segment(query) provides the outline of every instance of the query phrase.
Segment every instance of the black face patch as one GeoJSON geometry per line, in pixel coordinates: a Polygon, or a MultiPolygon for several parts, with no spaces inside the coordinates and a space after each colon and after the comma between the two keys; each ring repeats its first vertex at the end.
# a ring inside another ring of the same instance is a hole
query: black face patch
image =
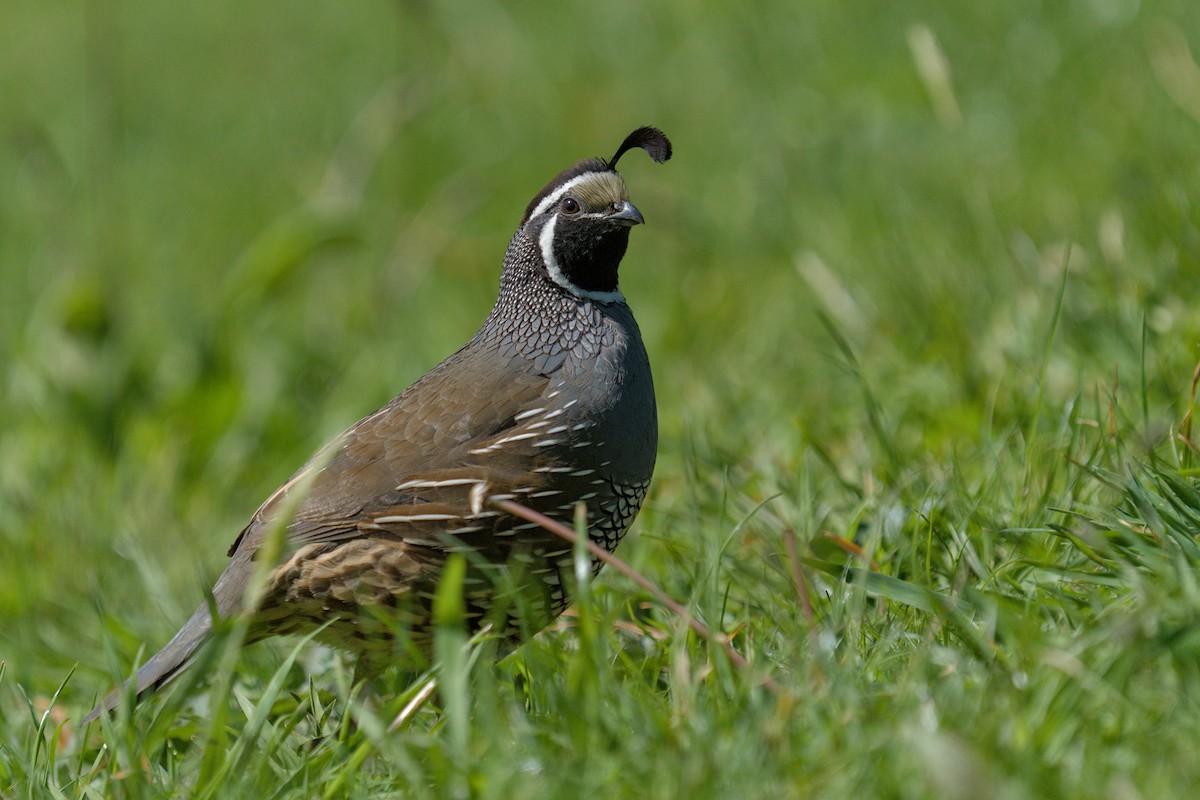
{"type": "Polygon", "coordinates": [[[553,254],[564,277],[581,290],[588,292],[616,292],[618,287],[618,268],[628,246],[630,228],[617,225],[603,219],[559,217],[554,233],[553,244],[553,254]]]}

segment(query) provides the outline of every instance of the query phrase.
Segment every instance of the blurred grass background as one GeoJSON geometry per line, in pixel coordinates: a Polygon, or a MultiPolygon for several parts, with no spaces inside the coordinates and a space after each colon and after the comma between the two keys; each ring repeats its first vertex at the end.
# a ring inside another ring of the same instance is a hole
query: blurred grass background
{"type": "MultiPolygon", "coordinates": [[[[527,690],[478,666],[469,759],[431,711],[424,732],[384,742],[352,729],[306,752],[291,725],[240,774],[245,793],[302,774],[292,789],[585,796],[1182,796],[1200,780],[1200,679],[1190,625],[1200,611],[1189,548],[1198,518],[1188,443],[1171,435],[1188,412],[1200,323],[1195,296],[1200,274],[1200,14],[1185,0],[1071,0],[1059,3],[733,3],[221,2],[187,6],[126,0],[50,4],[15,1],[0,28],[0,631],[1,793],[23,786],[148,796],[207,786],[224,741],[123,729],[150,759],[106,757],[71,735],[52,758],[21,707],[41,708],[74,666],[59,712],[75,719],[139,651],[165,642],[223,566],[225,549],[260,501],[331,435],[383,403],[468,338],[490,309],[504,248],[530,196],[580,156],[607,155],[633,126],[654,123],[673,139],[677,156],[663,168],[631,156],[622,171],[649,224],[636,233],[621,275],[655,365],[663,437],[654,489],[624,555],[717,627],[737,634],[752,660],[795,692],[782,702],[763,694],[667,621],[647,666],[586,672],[599,706],[579,700],[577,651],[546,635],[521,650],[527,690]],[[816,610],[806,617],[783,558],[786,529],[798,536],[816,610]],[[343,772],[337,747],[368,747],[370,771],[343,772]],[[968,604],[962,618],[919,600],[927,589],[968,604]],[[859,572],[821,573],[819,565],[869,569],[898,582],[874,585],[859,572]]],[[[607,624],[629,616],[640,595],[608,574],[596,589],[607,624]]],[[[270,674],[284,648],[249,650],[250,675],[270,674]]]]}

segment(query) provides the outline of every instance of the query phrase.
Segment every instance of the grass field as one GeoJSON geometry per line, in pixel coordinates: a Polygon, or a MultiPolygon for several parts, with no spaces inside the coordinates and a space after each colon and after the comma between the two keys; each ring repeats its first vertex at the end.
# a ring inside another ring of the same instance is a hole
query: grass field
{"type": "Polygon", "coordinates": [[[1200,326],[1200,18],[1190,0],[963,3],[696,3],[148,2],[34,3],[8,2],[0,38],[0,797],[579,797],[1182,798],[1200,792],[1200,477],[1191,423],[1200,326]],[[621,168],[648,225],[636,231],[621,274],[656,370],[662,435],[652,495],[619,554],[734,644],[750,664],[741,670],[631,581],[608,570],[583,593],[576,615],[497,664],[487,642],[466,646],[452,628],[440,633],[439,690],[394,733],[384,730],[415,689],[401,674],[372,707],[349,702],[352,666],[343,655],[285,640],[237,650],[232,630],[179,689],[85,732],[74,725],[100,693],[173,634],[223,567],[225,550],[260,501],[328,438],[396,393],[468,338],[490,309],[503,250],[529,198],[577,157],[607,154],[639,124],[658,124],[676,144],[665,167],[631,154],[621,168]]]}

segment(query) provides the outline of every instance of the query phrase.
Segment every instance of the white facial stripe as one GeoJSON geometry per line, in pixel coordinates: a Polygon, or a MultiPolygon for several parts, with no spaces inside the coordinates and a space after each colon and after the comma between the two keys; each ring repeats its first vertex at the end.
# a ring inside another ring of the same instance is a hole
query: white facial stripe
{"type": "MultiPolygon", "coordinates": [[[[585,290],[572,283],[561,270],[553,251],[553,241],[555,228],[559,217],[555,215],[543,226],[539,238],[539,244],[548,273],[552,281],[564,289],[579,297],[606,304],[625,301],[623,294],[618,290],[612,292],[592,291],[585,290]]],[[[561,191],[565,191],[575,184],[575,179],[564,186],[561,191]]],[[[545,201],[537,207],[553,201],[560,192],[545,201]]],[[[535,215],[541,212],[535,211],[535,215]]]]}
{"type": "Polygon", "coordinates": [[[530,219],[534,218],[543,213],[549,208],[557,203],[569,190],[599,174],[604,173],[590,172],[586,172],[570,180],[557,190],[542,200],[534,209],[530,215],[530,219]]]}

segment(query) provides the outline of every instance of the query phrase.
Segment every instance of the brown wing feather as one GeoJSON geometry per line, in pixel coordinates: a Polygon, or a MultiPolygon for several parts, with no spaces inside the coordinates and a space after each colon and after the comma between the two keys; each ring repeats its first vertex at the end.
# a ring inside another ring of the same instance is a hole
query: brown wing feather
{"type": "MultiPolygon", "coordinates": [[[[519,409],[535,406],[551,384],[547,376],[514,370],[497,375],[496,368],[472,370],[469,361],[487,355],[486,351],[466,358],[461,351],[389,403],[339,436],[280,488],[256,512],[229,552],[244,557],[230,563],[230,569],[239,569],[258,550],[269,521],[287,505],[292,492],[308,483],[307,493],[297,501],[287,532],[292,548],[386,534],[400,540],[415,539],[430,541],[430,527],[443,531],[475,526],[452,520],[472,505],[472,489],[478,494],[484,486],[487,494],[510,493],[518,480],[537,488],[527,473],[505,468],[506,463],[527,465],[539,456],[527,439],[500,444],[513,458],[482,457],[470,451],[496,447],[495,443],[522,432],[527,422],[515,419],[519,409]],[[450,386],[447,365],[458,359],[452,373],[488,375],[492,378],[465,385],[460,379],[450,386]]],[[[482,512],[476,497],[474,512],[482,512]]]]}

